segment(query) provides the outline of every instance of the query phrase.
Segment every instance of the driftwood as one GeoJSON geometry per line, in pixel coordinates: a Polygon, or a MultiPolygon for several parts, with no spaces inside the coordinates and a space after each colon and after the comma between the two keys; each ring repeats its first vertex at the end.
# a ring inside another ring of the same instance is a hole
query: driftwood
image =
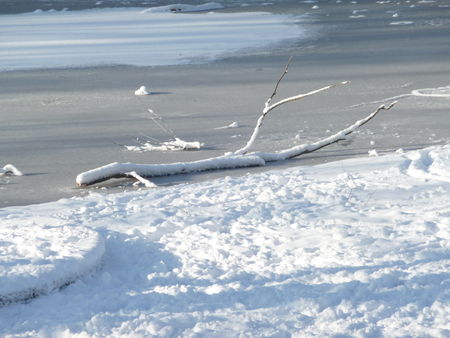
{"type": "Polygon", "coordinates": [[[76,179],[77,186],[86,186],[102,182],[113,178],[128,177],[137,179],[149,187],[154,185],[145,178],[163,176],[182,174],[193,172],[212,170],[238,168],[256,166],[264,166],[266,162],[280,161],[294,158],[303,154],[310,153],[343,140],[347,139],[347,137],[357,129],[370,121],[382,110],[388,110],[394,106],[397,101],[392,102],[387,105],[381,105],[373,112],[364,118],[357,121],[348,127],[328,137],[319,140],[313,143],[299,145],[273,153],[257,152],[249,152],[255,141],[258,135],[264,119],[268,114],[276,108],[288,103],[297,101],[309,96],[325,91],[340,85],[348,84],[348,81],[341,82],[323,87],[306,93],[293,96],[283,99],[272,104],[272,100],[276,96],[279,85],[287,73],[291,60],[290,58],[282,74],[276,83],[275,88],[271,95],[266,102],[261,115],[258,119],[252,134],[245,146],[233,152],[220,156],[197,161],[164,164],[113,163],[79,174],[76,179]]]}

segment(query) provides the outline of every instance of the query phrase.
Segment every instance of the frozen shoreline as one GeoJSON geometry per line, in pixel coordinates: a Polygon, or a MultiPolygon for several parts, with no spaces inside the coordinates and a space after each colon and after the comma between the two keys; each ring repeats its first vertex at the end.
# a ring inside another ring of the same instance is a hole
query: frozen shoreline
{"type": "MultiPolygon", "coordinates": [[[[149,67],[101,67],[2,72],[0,80],[0,167],[24,176],[0,176],[0,336],[156,336],[296,336],[449,336],[450,202],[450,82],[450,21],[440,1],[413,4],[383,3],[304,3],[310,8],[317,6],[314,21],[304,23],[322,34],[301,43],[257,54],[230,57],[208,64],[149,67]],[[368,114],[384,97],[401,99],[392,111],[384,112],[359,131],[351,144],[334,146],[277,166],[187,175],[153,180],[159,185],[175,185],[150,189],[134,187],[126,180],[91,189],[74,190],[76,174],[111,162],[168,163],[206,159],[244,146],[265,102],[290,55],[295,58],[279,90],[278,99],[347,79],[353,83],[275,111],[265,123],[254,150],[271,151],[318,139],[342,128],[368,114]],[[134,152],[123,147],[146,137],[165,141],[168,135],[150,120],[148,108],[160,115],[180,139],[204,143],[198,151],[134,152]],[[143,86],[149,89],[150,95],[134,95],[143,86]]],[[[292,8],[272,6],[283,15],[292,8]]]]}
{"type": "Polygon", "coordinates": [[[105,195],[96,193],[84,198],[65,199],[40,205],[0,209],[2,240],[18,250],[12,254],[0,256],[0,279],[0,335],[47,336],[53,335],[114,336],[130,335],[163,337],[216,335],[285,336],[300,334],[306,337],[343,335],[388,337],[398,335],[447,337],[450,330],[448,323],[449,308],[450,180],[450,145],[368,159],[353,159],[310,167],[301,167],[161,189],[105,195]],[[63,289],[50,292],[26,303],[13,303],[2,307],[2,291],[17,287],[11,270],[31,273],[42,265],[56,271],[37,279],[29,278],[22,287],[32,288],[35,283],[53,284],[54,275],[69,278],[73,275],[73,266],[84,273],[103,251],[103,242],[95,237],[96,232],[105,239],[105,249],[100,269],[77,280],[63,289]],[[34,254],[44,254],[46,266],[34,254]],[[28,241],[34,245],[24,246],[24,241],[28,241]]]}
{"type": "MultiPolygon", "coordinates": [[[[252,55],[228,58],[209,64],[154,67],[104,67],[3,72],[0,81],[2,90],[0,94],[2,123],[0,127],[0,153],[5,164],[12,163],[26,175],[21,177],[0,178],[0,207],[38,203],[86,193],[75,188],[75,178],[80,172],[113,162],[164,163],[204,159],[237,149],[246,141],[265,102],[289,55],[295,56],[287,80],[280,89],[280,97],[306,91],[339,81],[352,80],[352,85],[295,104],[278,113],[267,123],[255,150],[274,150],[296,142],[311,141],[343,127],[372,110],[372,105],[363,105],[350,110],[346,107],[408,93],[415,89],[447,87],[450,70],[448,59],[450,48],[446,43],[449,30],[438,3],[415,8],[403,7],[399,13],[415,25],[393,26],[389,23],[396,20],[390,12],[396,6],[373,4],[349,4],[322,6],[314,11],[311,4],[304,4],[302,8],[311,12],[316,20],[304,22],[306,30],[322,33],[299,44],[252,55]],[[136,145],[136,138],[150,136],[165,141],[167,137],[149,119],[147,108],[153,108],[182,139],[200,141],[206,145],[200,152],[158,152],[136,153],[125,151],[122,145],[136,145]],[[136,97],[133,92],[143,84],[151,88],[153,95],[136,97]],[[349,19],[354,10],[365,10],[365,18],[349,19]],[[237,121],[241,127],[234,129],[215,129],[237,121]]],[[[381,154],[401,148],[412,149],[445,142],[448,138],[447,102],[445,98],[407,97],[391,113],[382,115],[356,136],[354,142],[347,147],[337,146],[282,165],[313,164],[356,156],[367,156],[368,151],[375,149],[381,154]]],[[[244,175],[249,169],[185,176],[157,181],[163,185],[203,180],[229,175],[244,175]]],[[[270,6],[271,11],[284,14],[300,8],[270,6]]],[[[106,191],[121,191],[114,188],[106,191]]]]}

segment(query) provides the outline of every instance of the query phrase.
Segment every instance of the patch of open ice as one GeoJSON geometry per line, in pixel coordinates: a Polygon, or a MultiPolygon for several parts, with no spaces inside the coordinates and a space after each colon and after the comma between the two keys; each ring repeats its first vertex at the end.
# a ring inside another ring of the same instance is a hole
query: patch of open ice
{"type": "Polygon", "coordinates": [[[104,241],[98,233],[81,226],[75,226],[68,224],[61,226],[50,226],[46,223],[46,219],[25,219],[17,218],[12,220],[3,219],[0,228],[0,306],[13,302],[29,299],[44,294],[73,282],[78,278],[90,272],[97,267],[104,253],[104,241]]]}

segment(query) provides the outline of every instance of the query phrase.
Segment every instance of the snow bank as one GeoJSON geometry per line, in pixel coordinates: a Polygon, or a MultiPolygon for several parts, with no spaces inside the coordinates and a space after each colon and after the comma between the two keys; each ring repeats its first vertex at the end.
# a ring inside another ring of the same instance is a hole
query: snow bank
{"type": "MultiPolygon", "coordinates": [[[[101,272],[81,279],[59,292],[54,292],[25,304],[15,304],[0,308],[0,336],[113,336],[204,337],[209,336],[394,337],[448,337],[450,333],[449,271],[450,267],[450,183],[439,179],[418,177],[407,168],[414,163],[423,171],[441,177],[448,175],[450,146],[438,146],[418,151],[343,161],[311,167],[300,167],[202,183],[107,195],[98,194],[40,205],[0,209],[0,222],[10,228],[15,224],[36,241],[48,224],[72,228],[88,224],[105,238],[106,250],[101,272]]],[[[17,241],[17,248],[26,251],[28,246],[17,241]]],[[[40,263],[29,259],[32,266],[40,263]]]]}
{"type": "Polygon", "coordinates": [[[450,146],[446,146],[438,151],[432,148],[423,150],[410,152],[407,156],[408,160],[405,164],[406,171],[409,175],[420,178],[427,179],[441,180],[443,181],[450,182],[450,146]]]}
{"type": "MultiPolygon", "coordinates": [[[[16,15],[2,15],[0,23],[0,70],[9,70],[35,68],[73,67],[97,65],[114,65],[119,64],[141,66],[150,66],[208,62],[224,55],[241,51],[249,52],[270,46],[286,39],[299,39],[304,37],[305,31],[297,23],[298,17],[257,12],[247,13],[205,13],[174,15],[170,13],[161,13],[150,10],[146,11],[136,8],[122,8],[120,9],[97,9],[77,11],[31,13],[16,15]]],[[[213,8],[209,6],[195,6],[194,9],[213,8]]],[[[183,12],[189,9],[184,6],[183,12]]]]}
{"type": "Polygon", "coordinates": [[[15,217],[8,217],[2,220],[0,231],[0,306],[22,300],[26,300],[65,286],[96,268],[99,264],[104,251],[104,242],[97,232],[78,226],[74,227],[69,224],[58,226],[49,226],[45,219],[28,220],[15,217]]]}

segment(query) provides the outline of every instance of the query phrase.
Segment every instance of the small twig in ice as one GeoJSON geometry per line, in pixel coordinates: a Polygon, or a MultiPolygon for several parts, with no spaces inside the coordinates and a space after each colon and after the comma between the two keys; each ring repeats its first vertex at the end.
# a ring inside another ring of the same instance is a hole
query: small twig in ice
{"type": "Polygon", "coordinates": [[[270,100],[271,100],[276,96],[278,88],[281,82],[285,76],[288,72],[289,67],[291,62],[293,58],[294,57],[290,56],[284,70],[282,74],[278,80],[276,84],[273,92],[269,99],[270,100]]]}
{"type": "Polygon", "coordinates": [[[165,124],[162,117],[153,111],[152,109],[148,108],[147,110],[150,114],[150,119],[163,131],[173,138],[176,139],[177,137],[174,131],[165,124]]]}

